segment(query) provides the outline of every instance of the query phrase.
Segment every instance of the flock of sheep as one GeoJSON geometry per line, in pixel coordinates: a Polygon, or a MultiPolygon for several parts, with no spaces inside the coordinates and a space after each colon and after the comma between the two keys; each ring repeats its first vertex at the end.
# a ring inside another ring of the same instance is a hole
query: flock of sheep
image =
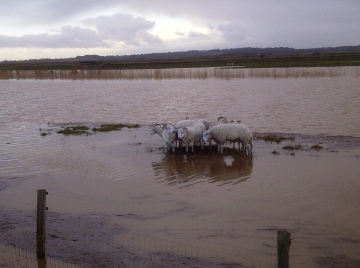
{"type": "Polygon", "coordinates": [[[194,152],[195,143],[200,143],[202,150],[205,143],[209,143],[210,148],[212,139],[217,145],[218,153],[223,153],[223,148],[226,142],[239,143],[239,150],[246,153],[252,153],[252,143],[253,135],[250,129],[240,122],[236,123],[228,123],[225,117],[220,117],[217,122],[210,122],[203,119],[187,119],[179,121],[174,125],[170,123],[163,125],[156,124],[151,126],[151,135],[158,134],[163,139],[166,153],[172,148],[174,153],[177,145],[181,146],[185,144],[187,153],[190,145],[192,148],[192,152],[194,152]]]}

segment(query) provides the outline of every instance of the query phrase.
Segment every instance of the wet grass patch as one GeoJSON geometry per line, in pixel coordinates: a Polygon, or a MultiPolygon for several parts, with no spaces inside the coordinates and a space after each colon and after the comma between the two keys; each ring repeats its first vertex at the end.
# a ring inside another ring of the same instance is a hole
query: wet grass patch
{"type": "Polygon", "coordinates": [[[120,123],[118,124],[101,124],[100,127],[91,129],[95,132],[105,132],[116,131],[121,130],[121,129],[126,127],[127,128],[137,128],[141,127],[137,124],[124,124],[120,123]]]}
{"type": "Polygon", "coordinates": [[[318,151],[323,149],[324,147],[323,146],[319,144],[316,144],[310,147],[311,150],[315,150],[318,151]]]}
{"type": "Polygon", "coordinates": [[[280,143],[285,140],[289,140],[294,141],[295,139],[295,137],[290,137],[282,136],[275,134],[266,134],[264,135],[257,135],[255,138],[258,140],[264,140],[266,142],[274,142],[279,144],[280,143]]]}
{"type": "Polygon", "coordinates": [[[66,135],[90,135],[91,133],[89,131],[89,127],[85,126],[70,126],[56,132],[62,134],[66,135]]]}
{"type": "Polygon", "coordinates": [[[300,144],[298,144],[294,146],[290,145],[289,145],[282,147],[285,151],[286,150],[291,151],[300,150],[302,149],[302,145],[300,144]]]}

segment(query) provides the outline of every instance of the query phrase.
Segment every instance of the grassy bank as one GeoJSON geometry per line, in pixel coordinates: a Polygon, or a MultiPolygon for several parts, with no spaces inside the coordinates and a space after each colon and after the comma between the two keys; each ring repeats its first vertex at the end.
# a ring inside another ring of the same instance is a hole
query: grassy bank
{"type": "Polygon", "coordinates": [[[25,61],[21,62],[0,62],[0,70],[73,70],[80,69],[103,70],[121,70],[144,69],[188,68],[207,67],[243,66],[247,68],[269,68],[292,67],[318,67],[341,66],[360,66],[360,52],[343,52],[341,53],[312,53],[265,55],[235,56],[218,56],[202,58],[191,58],[175,59],[159,60],[155,59],[149,60],[128,60],[98,61],[91,64],[84,65],[77,61],[66,61],[62,60],[45,62],[41,61],[29,62],[25,61]]]}

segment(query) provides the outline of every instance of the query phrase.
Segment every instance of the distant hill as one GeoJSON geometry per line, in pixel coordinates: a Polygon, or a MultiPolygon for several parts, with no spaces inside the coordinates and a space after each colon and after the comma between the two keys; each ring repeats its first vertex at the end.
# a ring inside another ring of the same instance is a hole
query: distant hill
{"type": "Polygon", "coordinates": [[[63,61],[68,62],[74,61],[79,62],[90,62],[115,61],[124,60],[128,61],[145,60],[163,60],[197,58],[227,57],[234,56],[270,55],[286,54],[313,53],[324,53],[347,52],[360,52],[360,45],[358,46],[323,47],[321,48],[299,49],[285,47],[263,48],[246,47],[244,48],[219,49],[205,50],[194,50],[175,52],[142,54],[109,56],[90,55],[78,56],[73,58],[53,59],[45,58],[47,59],[34,59],[22,61],[4,61],[8,63],[13,62],[52,62],[54,61],[59,62],[63,61]]]}

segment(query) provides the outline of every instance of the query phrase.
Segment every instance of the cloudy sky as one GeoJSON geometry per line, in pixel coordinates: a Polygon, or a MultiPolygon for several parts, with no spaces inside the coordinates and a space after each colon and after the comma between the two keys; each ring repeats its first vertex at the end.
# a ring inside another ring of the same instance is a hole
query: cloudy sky
{"type": "Polygon", "coordinates": [[[63,58],[89,54],[108,55],[121,55],[162,52],[250,47],[280,47],[307,48],[352,45],[360,45],[360,0],[209,0],[57,0],[0,0],[0,60],[14,60],[48,58],[63,58]]]}

